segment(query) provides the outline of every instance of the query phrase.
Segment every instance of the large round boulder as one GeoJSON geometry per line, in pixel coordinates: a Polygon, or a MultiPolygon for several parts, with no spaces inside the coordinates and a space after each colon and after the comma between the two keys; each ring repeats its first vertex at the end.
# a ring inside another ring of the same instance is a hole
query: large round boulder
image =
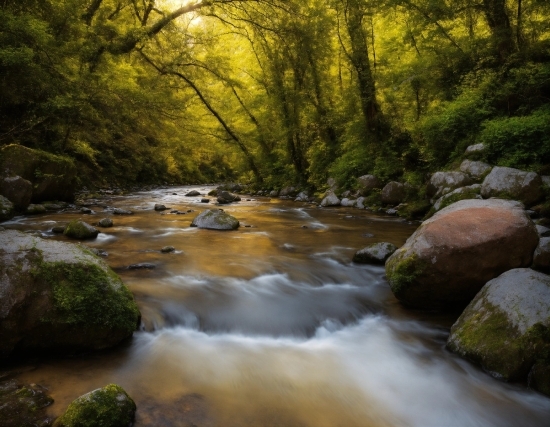
{"type": "MultiPolygon", "coordinates": [[[[537,365],[540,372],[544,366],[550,367],[550,276],[530,269],[522,268],[508,271],[487,283],[468,306],[451,329],[447,344],[449,349],[481,365],[495,376],[511,381],[525,381],[533,367],[537,365]]],[[[549,377],[544,382],[535,371],[533,385],[538,380],[538,389],[550,388],[549,377]]]]}
{"type": "Polygon", "coordinates": [[[406,190],[404,184],[398,182],[392,181],[385,185],[380,194],[381,200],[383,204],[390,205],[397,205],[405,200],[406,196],[406,190]]]}
{"type": "Polygon", "coordinates": [[[528,172],[516,169],[505,167],[494,167],[484,180],[481,189],[481,194],[484,198],[497,197],[518,200],[528,206],[532,205],[544,198],[542,178],[534,172],[528,172]]]}
{"type": "Polygon", "coordinates": [[[132,295],[116,274],[99,258],[79,245],[50,240],[46,240],[13,230],[8,230],[0,232],[0,337],[0,359],[7,357],[14,352],[69,353],[108,348],[131,336],[137,326],[140,314],[132,295]]]}
{"type": "Polygon", "coordinates": [[[433,174],[430,179],[427,189],[427,193],[429,197],[438,198],[458,188],[470,185],[472,182],[471,178],[466,173],[454,171],[448,172],[441,172],[441,171],[433,174]]]}
{"type": "Polygon", "coordinates": [[[536,228],[519,203],[500,199],[482,200],[461,200],[441,210],[428,220],[424,221],[407,242],[390,257],[386,264],[386,274],[392,290],[397,298],[407,306],[429,309],[457,306],[462,307],[468,304],[485,283],[510,269],[530,266],[539,240],[536,228]]]}
{"type": "Polygon", "coordinates": [[[79,397],[70,404],[64,414],[55,421],[53,425],[55,427],[127,427],[132,425],[135,417],[136,405],[135,403],[122,387],[115,384],[110,384],[105,387],[93,391],[79,397]]]}
{"type": "Polygon", "coordinates": [[[72,159],[43,151],[31,149],[18,144],[13,144],[3,147],[0,151],[0,174],[4,176],[19,176],[26,180],[31,182],[33,187],[32,198],[32,202],[39,202],[49,200],[56,200],[73,201],[77,183],[77,169],[72,159]]]}
{"type": "Polygon", "coordinates": [[[193,220],[191,226],[200,228],[204,229],[219,230],[236,230],[239,226],[239,221],[235,218],[222,210],[211,209],[202,212],[196,217],[193,220]]]}
{"type": "Polygon", "coordinates": [[[0,179],[0,195],[4,196],[12,202],[15,208],[20,211],[24,211],[29,205],[31,201],[33,188],[31,182],[19,176],[11,176],[0,179]]]}

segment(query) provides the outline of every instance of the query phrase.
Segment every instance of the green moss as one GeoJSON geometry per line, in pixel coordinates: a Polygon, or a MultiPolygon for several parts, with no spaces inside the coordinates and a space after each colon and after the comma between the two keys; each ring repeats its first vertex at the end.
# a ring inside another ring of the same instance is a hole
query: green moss
{"type": "Polygon", "coordinates": [[[425,267],[424,263],[419,260],[417,255],[404,256],[400,254],[395,255],[389,258],[386,264],[386,275],[392,290],[396,295],[400,293],[411,285],[423,271],[425,267]]]}
{"type": "Polygon", "coordinates": [[[42,321],[89,326],[94,325],[125,330],[131,333],[136,327],[139,315],[139,311],[131,293],[116,274],[109,269],[105,270],[99,266],[88,263],[78,263],[72,264],[59,262],[55,263],[48,263],[42,262],[34,272],[35,277],[47,282],[53,291],[54,312],[42,321]]]}
{"type": "Polygon", "coordinates": [[[98,235],[98,230],[96,230],[92,227],[88,227],[86,224],[79,220],[74,220],[69,223],[66,227],[64,233],[66,236],[78,239],[94,238],[98,235]]]}
{"type": "Polygon", "coordinates": [[[403,209],[399,209],[398,214],[400,217],[404,217],[408,220],[420,219],[429,211],[432,206],[428,200],[418,200],[420,201],[409,202],[403,209]]]}
{"type": "Polygon", "coordinates": [[[480,194],[480,190],[469,189],[459,193],[455,193],[448,196],[443,199],[440,205],[439,210],[443,209],[448,206],[461,200],[474,199],[480,194]]]}
{"type": "Polygon", "coordinates": [[[469,316],[452,331],[453,338],[448,345],[450,349],[482,365],[485,369],[506,380],[525,380],[527,375],[537,356],[544,348],[541,344],[543,337],[548,336],[548,330],[536,325],[531,328],[523,335],[512,325],[505,313],[487,301],[483,301],[483,305],[481,309],[469,316]]]}
{"type": "Polygon", "coordinates": [[[135,413],[136,407],[135,403],[121,387],[115,384],[111,384],[103,388],[96,390],[78,398],[70,404],[65,413],[55,421],[54,427],[125,427],[132,425],[135,413]]]}

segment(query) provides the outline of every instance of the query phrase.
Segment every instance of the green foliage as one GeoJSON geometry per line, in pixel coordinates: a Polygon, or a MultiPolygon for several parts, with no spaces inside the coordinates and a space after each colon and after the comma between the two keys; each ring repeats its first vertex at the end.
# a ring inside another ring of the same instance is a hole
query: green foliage
{"type": "Polygon", "coordinates": [[[488,160],[499,165],[525,169],[535,169],[541,165],[550,163],[550,107],[546,106],[537,110],[530,114],[525,116],[497,118],[484,122],[483,128],[478,137],[478,141],[488,145],[488,160]]]}

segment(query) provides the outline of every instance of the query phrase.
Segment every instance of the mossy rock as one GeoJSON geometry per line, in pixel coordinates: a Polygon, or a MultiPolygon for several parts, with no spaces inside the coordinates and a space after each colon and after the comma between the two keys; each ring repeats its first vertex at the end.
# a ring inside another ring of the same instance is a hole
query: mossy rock
{"type": "Polygon", "coordinates": [[[47,416],[45,408],[49,406],[53,403],[53,399],[47,394],[45,389],[37,384],[28,385],[20,384],[17,380],[0,381],[0,425],[3,427],[18,427],[47,426],[51,424],[51,419],[47,416]]]}
{"type": "Polygon", "coordinates": [[[32,202],[39,202],[49,200],[54,200],[73,201],[77,183],[77,169],[73,160],[67,157],[52,154],[44,151],[31,149],[18,144],[14,144],[3,147],[0,151],[0,174],[6,176],[19,176],[31,182],[33,186],[32,202]]]}
{"type": "Polygon", "coordinates": [[[5,221],[11,219],[15,214],[14,207],[12,203],[5,197],[0,195],[0,221],[5,221]]]}
{"type": "Polygon", "coordinates": [[[409,220],[415,220],[422,219],[430,210],[432,206],[428,200],[420,200],[418,201],[412,201],[402,205],[398,209],[398,215],[409,220]]]}
{"type": "Polygon", "coordinates": [[[56,241],[46,240],[13,230],[6,230],[0,234],[0,293],[3,297],[0,303],[0,359],[8,357],[14,353],[31,353],[37,351],[53,354],[72,353],[111,347],[130,337],[138,325],[140,314],[132,295],[120,279],[102,260],[78,245],[56,241]]]}
{"type": "Polygon", "coordinates": [[[64,235],[71,238],[83,240],[84,239],[92,239],[98,236],[99,232],[96,228],[80,220],[74,220],[69,223],[66,227],[64,231],[64,235]]]}
{"type": "Polygon", "coordinates": [[[437,200],[434,204],[434,213],[451,205],[461,200],[474,199],[481,199],[480,193],[481,189],[481,185],[475,183],[474,185],[463,187],[456,189],[451,192],[446,194],[437,200]]]}
{"type": "Polygon", "coordinates": [[[511,270],[488,282],[464,311],[452,328],[446,345],[450,350],[479,364],[496,377],[509,381],[526,381],[528,374],[532,370],[532,385],[542,391],[548,392],[550,385],[547,366],[550,360],[550,276],[530,269],[525,268],[511,270]],[[535,365],[539,366],[533,371],[535,365]]]}
{"type": "Polygon", "coordinates": [[[53,427],[127,427],[132,425],[135,416],[136,406],[134,402],[122,387],[114,384],[110,384],[106,386],[88,393],[78,398],[71,403],[63,415],[56,420],[53,427]]]}
{"type": "Polygon", "coordinates": [[[239,226],[239,222],[237,219],[221,210],[212,209],[201,212],[198,216],[193,219],[191,226],[205,229],[218,230],[236,230],[239,226]]]}

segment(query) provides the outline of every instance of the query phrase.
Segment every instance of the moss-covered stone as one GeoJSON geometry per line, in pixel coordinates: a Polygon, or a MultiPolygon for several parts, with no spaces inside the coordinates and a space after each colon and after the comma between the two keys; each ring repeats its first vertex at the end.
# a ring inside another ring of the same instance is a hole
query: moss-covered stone
{"type": "Polygon", "coordinates": [[[415,254],[410,255],[403,252],[404,253],[399,254],[399,250],[393,255],[398,254],[396,255],[389,258],[386,263],[386,275],[393,293],[400,299],[409,287],[414,286],[416,280],[423,272],[425,268],[425,263],[421,262],[415,254]]]}
{"type": "Polygon", "coordinates": [[[550,364],[550,276],[528,269],[513,269],[487,283],[452,327],[447,346],[450,350],[481,365],[495,376],[508,381],[525,381],[529,373],[537,363],[540,367],[531,375],[533,387],[544,388],[550,386],[544,379],[545,366],[550,364]]]}
{"type": "Polygon", "coordinates": [[[0,151],[0,174],[7,176],[19,176],[31,182],[33,186],[32,202],[37,202],[49,200],[60,200],[73,201],[77,183],[77,169],[72,159],[43,151],[31,149],[18,144],[14,144],[3,147],[0,151]]]}
{"type": "Polygon", "coordinates": [[[443,196],[434,203],[434,210],[438,211],[448,206],[461,200],[474,199],[481,199],[480,193],[481,187],[479,184],[475,185],[464,187],[459,188],[443,196]]]}
{"type": "Polygon", "coordinates": [[[51,420],[47,415],[45,409],[53,403],[53,399],[47,394],[44,388],[36,384],[28,385],[19,384],[16,380],[9,380],[7,381],[0,381],[0,425],[3,427],[23,427],[46,426],[50,425],[51,420]]]}
{"type": "Polygon", "coordinates": [[[74,220],[69,223],[66,227],[64,231],[64,235],[71,238],[80,239],[89,239],[96,238],[99,232],[96,228],[80,220],[74,220]]]}
{"type": "Polygon", "coordinates": [[[121,386],[110,384],[105,387],[93,391],[78,398],[71,403],[64,414],[55,421],[54,427],[127,427],[132,425],[135,416],[136,406],[134,402],[121,386]]]}
{"type": "Polygon", "coordinates": [[[432,207],[431,203],[427,200],[418,200],[409,202],[403,205],[398,208],[398,215],[409,220],[415,220],[423,218],[426,214],[432,207]]]}
{"type": "Polygon", "coordinates": [[[0,358],[7,357],[14,352],[29,352],[38,350],[49,353],[71,353],[110,347],[131,336],[138,325],[140,314],[132,295],[119,278],[102,260],[80,246],[62,242],[46,240],[9,230],[0,233],[0,285],[0,292],[3,296],[0,303],[0,358]]]}

